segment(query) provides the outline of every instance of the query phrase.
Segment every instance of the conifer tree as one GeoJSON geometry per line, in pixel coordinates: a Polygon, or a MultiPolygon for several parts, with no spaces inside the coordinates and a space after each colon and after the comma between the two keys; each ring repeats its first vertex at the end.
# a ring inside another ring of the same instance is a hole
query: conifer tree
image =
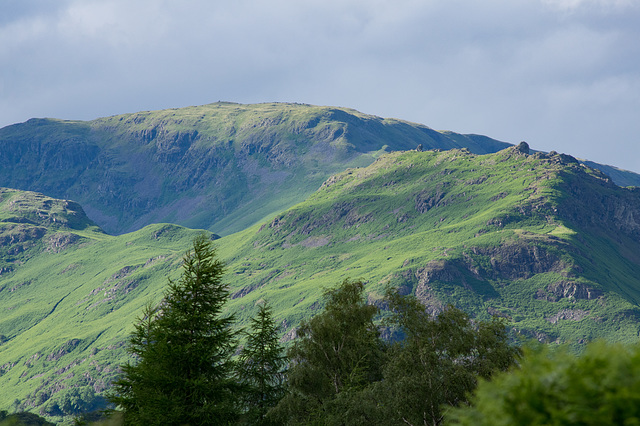
{"type": "Polygon", "coordinates": [[[243,416],[243,423],[254,425],[269,424],[266,415],[269,409],[275,406],[284,395],[285,391],[285,382],[284,369],[286,362],[283,348],[279,341],[278,328],[274,321],[272,314],[272,309],[266,302],[260,304],[257,316],[251,320],[251,331],[247,333],[247,340],[240,353],[238,367],[238,378],[245,387],[244,398],[244,407],[246,411],[243,416]]]}
{"type": "Polygon", "coordinates": [[[182,276],[177,282],[169,281],[169,288],[159,308],[148,306],[130,338],[129,349],[138,362],[122,366],[122,376],[114,385],[110,400],[123,409],[125,424],[226,424],[235,421],[237,412],[236,395],[239,387],[233,376],[233,363],[231,358],[237,346],[235,332],[231,329],[235,317],[222,315],[222,309],[229,296],[227,287],[222,281],[224,266],[217,258],[212,243],[204,234],[194,239],[193,248],[184,255],[182,276]]]}

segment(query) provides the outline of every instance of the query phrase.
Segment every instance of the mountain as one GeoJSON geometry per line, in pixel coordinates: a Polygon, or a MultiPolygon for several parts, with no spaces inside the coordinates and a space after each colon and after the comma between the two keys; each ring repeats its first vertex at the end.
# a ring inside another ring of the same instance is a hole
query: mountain
{"type": "MultiPolygon", "coordinates": [[[[232,293],[227,309],[236,313],[242,326],[254,315],[258,301],[268,299],[282,325],[284,341],[292,339],[299,321],[312,315],[320,306],[322,288],[336,285],[347,277],[366,280],[369,300],[385,308],[380,298],[387,284],[416,295],[435,313],[449,302],[482,319],[495,315],[508,318],[514,333],[544,341],[578,343],[599,337],[621,341],[636,341],[640,328],[640,189],[619,187],[606,175],[564,154],[531,153],[525,143],[492,154],[478,155],[464,149],[392,152],[381,155],[370,166],[351,168],[330,177],[304,201],[278,213],[267,220],[216,241],[220,257],[228,264],[225,276],[232,293]]],[[[0,282],[0,389],[0,407],[29,409],[52,416],[101,407],[100,394],[125,358],[124,343],[145,303],[159,301],[169,278],[177,278],[181,256],[199,231],[168,224],[153,224],[131,233],[115,236],[106,234],[87,218],[79,204],[29,192],[5,189],[0,204],[0,226],[4,264],[0,282]]]]}
{"type": "MultiPolygon", "coordinates": [[[[422,144],[423,150],[465,148],[477,154],[496,152],[511,145],[478,135],[463,135],[448,131],[439,132],[423,125],[363,114],[353,109],[277,103],[251,105],[217,103],[203,106],[119,115],[85,122],[48,119],[35,119],[0,129],[0,186],[40,192],[56,198],[75,200],[83,206],[88,216],[108,233],[119,234],[136,230],[153,223],[170,222],[193,228],[204,228],[221,235],[229,235],[304,200],[331,175],[350,167],[370,165],[383,152],[412,149],[422,144]]],[[[603,166],[620,185],[640,185],[640,175],[603,166]]]]}
{"type": "Polygon", "coordinates": [[[41,192],[54,197],[74,200],[82,204],[89,217],[109,233],[118,234],[139,229],[151,223],[170,222],[194,228],[206,228],[223,235],[238,231],[270,215],[301,201],[320,186],[327,177],[348,167],[368,165],[384,151],[413,149],[421,143],[425,149],[436,148],[446,149],[466,147],[477,153],[493,152],[509,145],[486,137],[437,132],[423,125],[366,115],[350,109],[293,104],[270,104],[244,105],[229,103],[218,103],[204,106],[127,114],[85,122],[48,119],[35,119],[0,129],[0,186],[41,192]]]}
{"type": "Polygon", "coordinates": [[[275,217],[271,222],[219,241],[223,252],[237,253],[229,264],[240,288],[236,310],[247,307],[260,298],[286,299],[279,311],[287,313],[302,304],[301,313],[312,309],[317,303],[317,288],[349,277],[366,279],[370,300],[376,304],[388,283],[416,295],[435,313],[449,302],[482,319],[494,314],[508,318],[519,333],[545,341],[578,343],[600,337],[635,342],[639,332],[640,272],[640,189],[617,187],[609,177],[564,154],[530,153],[525,143],[493,154],[475,155],[464,149],[441,152],[397,152],[384,155],[367,168],[349,170],[334,176],[304,202],[275,217]]]}
{"type": "Polygon", "coordinates": [[[606,165],[599,164],[591,161],[586,160],[582,160],[584,164],[590,167],[597,169],[601,171],[610,177],[617,185],[622,186],[631,186],[640,187],[640,175],[618,168],[614,166],[606,165]]]}

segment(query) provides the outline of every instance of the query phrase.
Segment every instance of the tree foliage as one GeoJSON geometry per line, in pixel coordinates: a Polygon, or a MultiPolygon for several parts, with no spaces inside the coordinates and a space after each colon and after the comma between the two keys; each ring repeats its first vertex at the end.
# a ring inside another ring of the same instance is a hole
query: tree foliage
{"type": "Polygon", "coordinates": [[[390,311],[387,320],[388,325],[398,330],[405,338],[392,344],[383,342],[373,319],[379,309],[366,303],[361,282],[345,280],[340,287],[325,292],[326,304],[324,310],[307,322],[303,322],[297,338],[289,352],[290,362],[288,394],[272,412],[284,424],[353,425],[407,425],[440,425],[443,421],[444,407],[467,403],[469,394],[476,386],[478,377],[488,378],[496,371],[505,370],[515,362],[520,350],[510,344],[504,322],[497,319],[490,321],[473,321],[463,312],[451,306],[436,316],[431,316],[414,296],[401,296],[395,291],[388,291],[385,301],[390,311]]]}
{"type": "Polygon", "coordinates": [[[284,369],[286,365],[286,358],[284,354],[284,349],[279,342],[278,328],[272,316],[272,309],[266,302],[260,304],[257,316],[251,320],[251,331],[247,333],[247,339],[240,353],[238,365],[238,378],[241,384],[245,386],[243,397],[244,412],[241,421],[246,424],[256,425],[269,424],[266,415],[269,409],[275,406],[284,395],[285,391],[285,378],[284,369]]]}
{"type": "Polygon", "coordinates": [[[3,410],[0,413],[0,425],[5,426],[55,426],[55,424],[50,422],[43,418],[33,413],[26,412],[22,412],[10,414],[7,411],[3,410]]]}
{"type": "Polygon", "coordinates": [[[509,344],[505,324],[500,320],[474,322],[463,312],[451,306],[436,316],[430,316],[416,298],[389,291],[384,301],[389,308],[388,323],[405,337],[392,344],[383,341],[374,319],[380,310],[366,301],[363,282],[346,279],[337,288],[324,290],[324,309],[309,320],[302,322],[288,354],[289,370],[284,374],[285,360],[270,306],[262,304],[236,362],[231,360],[237,346],[237,335],[232,329],[234,317],[222,315],[222,308],[229,295],[222,281],[223,265],[217,260],[209,239],[199,237],[184,258],[183,273],[178,282],[170,282],[164,301],[158,306],[147,306],[130,339],[129,350],[136,358],[136,363],[122,366],[123,373],[109,399],[123,409],[125,424],[320,424],[324,425],[375,424],[440,425],[443,420],[443,407],[468,403],[468,395],[476,386],[478,377],[485,378],[512,365],[520,350],[509,344]]]}
{"type": "Polygon", "coordinates": [[[433,318],[414,296],[399,296],[396,292],[388,292],[387,299],[393,313],[391,321],[405,334],[405,338],[392,347],[384,372],[384,381],[378,384],[377,392],[381,397],[379,406],[384,408],[377,418],[390,423],[438,425],[443,422],[443,405],[456,406],[467,401],[467,395],[477,386],[477,377],[489,378],[496,371],[505,370],[512,365],[519,354],[519,349],[510,344],[505,323],[495,318],[490,321],[472,321],[466,313],[452,306],[448,306],[433,318]]]}
{"type": "Polygon", "coordinates": [[[481,380],[472,399],[472,406],[459,408],[448,413],[449,423],[467,425],[512,425],[516,424],[539,425],[640,425],[640,346],[627,346],[599,341],[587,345],[583,353],[577,356],[566,347],[554,349],[544,346],[527,349],[519,367],[493,377],[491,381],[481,380]]]}
{"type": "Polygon", "coordinates": [[[288,353],[291,364],[288,373],[288,394],[275,409],[275,415],[281,423],[292,424],[322,423],[330,415],[329,402],[339,394],[346,391],[359,389],[380,378],[381,359],[383,354],[378,330],[373,321],[378,308],[366,304],[363,282],[351,281],[347,279],[339,287],[325,291],[324,296],[326,303],[323,311],[308,321],[303,321],[298,331],[298,336],[288,353]]]}
{"type": "Polygon", "coordinates": [[[211,241],[202,234],[193,241],[193,248],[184,255],[182,276],[177,282],[169,281],[169,288],[160,307],[147,306],[130,339],[128,351],[136,358],[136,364],[128,363],[122,367],[122,376],[114,385],[110,400],[123,409],[126,424],[224,424],[235,420],[237,409],[235,394],[238,390],[238,385],[233,376],[232,356],[236,348],[236,333],[232,330],[233,316],[222,316],[222,309],[229,295],[226,285],[222,282],[223,264],[217,259],[211,241]]]}
{"type": "Polygon", "coordinates": [[[431,316],[414,296],[401,296],[390,290],[385,298],[392,315],[386,321],[388,325],[400,331],[405,337],[392,344],[382,366],[383,378],[356,392],[343,393],[332,401],[334,414],[326,424],[413,425],[440,425],[443,421],[443,407],[466,403],[468,393],[475,388],[478,376],[489,377],[493,372],[506,369],[514,362],[519,350],[509,344],[505,325],[502,321],[474,322],[463,312],[451,306],[436,316],[431,316]]]}

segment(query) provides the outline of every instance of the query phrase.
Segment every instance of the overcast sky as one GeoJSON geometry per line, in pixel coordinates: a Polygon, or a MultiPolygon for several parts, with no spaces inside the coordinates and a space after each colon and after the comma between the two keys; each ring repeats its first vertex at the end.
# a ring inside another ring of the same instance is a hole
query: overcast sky
{"type": "Polygon", "coordinates": [[[524,139],[535,149],[560,152],[640,172],[640,0],[122,0],[0,0],[0,127],[38,116],[85,120],[121,113],[205,104],[220,100],[248,103],[280,101],[351,107],[370,114],[419,122],[439,130],[482,134],[515,144],[524,139]]]}

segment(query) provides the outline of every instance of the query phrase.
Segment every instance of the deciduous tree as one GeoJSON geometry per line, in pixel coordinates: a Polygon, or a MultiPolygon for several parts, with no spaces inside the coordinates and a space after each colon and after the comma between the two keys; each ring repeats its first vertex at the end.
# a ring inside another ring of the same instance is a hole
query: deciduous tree
{"type": "Polygon", "coordinates": [[[467,396],[476,386],[478,377],[489,378],[494,372],[505,370],[513,364],[520,349],[510,344],[505,323],[495,318],[490,321],[472,321],[468,315],[453,306],[449,306],[435,317],[431,316],[414,296],[401,296],[391,290],[386,296],[393,314],[392,320],[405,335],[404,339],[393,346],[384,370],[384,380],[374,389],[379,402],[378,406],[383,407],[378,418],[389,424],[401,423],[415,425],[440,425],[443,421],[442,405],[454,406],[467,402],[467,396]]]}
{"type": "Polygon", "coordinates": [[[380,378],[380,369],[383,352],[378,330],[372,321],[378,310],[375,306],[367,304],[364,295],[364,284],[359,281],[351,281],[347,279],[338,288],[326,290],[324,296],[326,303],[323,311],[315,316],[311,320],[302,322],[298,332],[298,337],[289,351],[290,367],[288,372],[289,392],[276,408],[275,413],[283,424],[311,424],[317,422],[322,424],[329,414],[328,403],[339,394],[346,391],[359,389],[380,378]]]}
{"type": "Polygon", "coordinates": [[[453,410],[447,416],[452,424],[488,426],[514,425],[518,424],[539,425],[640,425],[640,345],[629,346],[600,341],[588,344],[583,353],[578,356],[566,347],[553,348],[542,346],[527,349],[518,367],[494,376],[491,381],[481,380],[471,401],[473,405],[453,410]]]}

